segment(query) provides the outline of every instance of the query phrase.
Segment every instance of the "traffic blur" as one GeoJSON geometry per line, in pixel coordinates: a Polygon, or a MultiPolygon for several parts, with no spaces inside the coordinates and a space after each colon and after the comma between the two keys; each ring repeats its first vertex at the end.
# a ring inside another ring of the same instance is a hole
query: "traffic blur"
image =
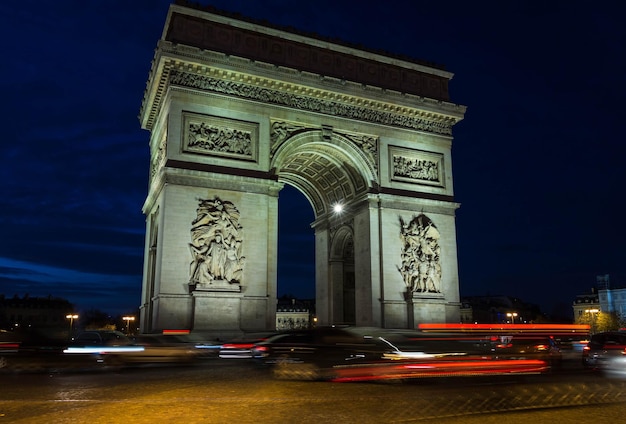
{"type": "Polygon", "coordinates": [[[200,334],[184,330],[169,331],[162,334],[141,334],[130,337],[118,331],[103,330],[83,331],[63,346],[34,346],[30,343],[13,342],[5,337],[0,348],[0,369],[21,361],[46,361],[49,368],[61,367],[63,360],[83,367],[96,366],[103,370],[157,364],[193,364],[202,359],[246,360],[261,364],[279,379],[347,381],[380,380],[401,380],[432,377],[545,374],[558,370],[564,361],[585,364],[589,370],[602,369],[607,375],[623,377],[626,373],[626,340],[605,340],[600,344],[600,335],[595,336],[588,345],[583,341],[590,338],[588,326],[565,325],[479,324],[423,324],[413,330],[342,326],[317,327],[312,329],[275,332],[250,333],[222,342],[204,339],[200,334]]]}
{"type": "Polygon", "coordinates": [[[591,369],[597,370],[607,376],[614,378],[626,378],[626,332],[622,331],[613,331],[611,332],[602,332],[593,335],[587,345],[583,349],[582,361],[584,366],[591,369]]]}
{"type": "Polygon", "coordinates": [[[279,379],[349,381],[394,379],[399,380],[428,377],[533,374],[546,373],[562,362],[555,341],[545,334],[519,333],[508,331],[502,334],[486,331],[474,334],[451,331],[390,330],[374,328],[332,326],[290,331],[277,334],[254,345],[252,352],[254,358],[271,367],[273,375],[279,379]]]}
{"type": "Polygon", "coordinates": [[[206,344],[195,342],[178,335],[167,335],[145,334],[129,337],[118,331],[104,330],[83,331],[74,338],[69,346],[62,352],[69,355],[91,355],[95,362],[108,366],[127,366],[165,363],[174,364],[189,364],[210,354],[209,350],[205,349],[206,344]]]}
{"type": "Polygon", "coordinates": [[[258,333],[248,333],[248,334],[230,339],[219,346],[218,356],[223,359],[248,359],[253,358],[253,354],[252,350],[255,345],[266,340],[278,332],[260,332],[258,333]]]}

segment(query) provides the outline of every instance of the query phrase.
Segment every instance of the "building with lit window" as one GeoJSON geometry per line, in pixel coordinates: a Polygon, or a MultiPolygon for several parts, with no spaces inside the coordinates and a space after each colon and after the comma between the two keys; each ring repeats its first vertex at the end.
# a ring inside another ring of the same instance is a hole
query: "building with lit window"
{"type": "Polygon", "coordinates": [[[599,312],[610,313],[616,313],[622,317],[626,317],[626,288],[612,288],[609,275],[602,275],[596,277],[596,287],[592,288],[591,293],[576,296],[573,306],[575,319],[587,313],[595,313],[599,312]]]}
{"type": "Polygon", "coordinates": [[[574,301],[573,306],[573,310],[575,321],[586,314],[599,312],[601,310],[598,293],[594,286],[589,293],[577,295],[574,301]]]}
{"type": "Polygon", "coordinates": [[[280,331],[294,329],[304,329],[312,327],[314,323],[315,300],[301,300],[287,296],[283,296],[277,300],[276,325],[276,330],[280,331]]]}

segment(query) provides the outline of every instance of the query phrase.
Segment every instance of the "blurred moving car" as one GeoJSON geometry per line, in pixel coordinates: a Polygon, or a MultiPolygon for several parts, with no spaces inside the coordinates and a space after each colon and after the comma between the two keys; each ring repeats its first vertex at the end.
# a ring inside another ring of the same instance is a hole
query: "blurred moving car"
{"type": "Polygon", "coordinates": [[[293,330],[280,333],[254,345],[252,352],[253,357],[272,367],[275,378],[316,380],[321,379],[329,379],[335,376],[333,368],[346,364],[361,364],[383,360],[384,351],[389,351],[389,347],[357,333],[352,329],[331,327],[319,327],[307,330],[293,330]]]}
{"type": "Polygon", "coordinates": [[[118,331],[110,330],[90,330],[80,333],[74,337],[68,347],[62,351],[66,354],[85,356],[89,355],[94,358],[97,363],[108,365],[118,365],[122,363],[119,359],[120,354],[143,351],[143,346],[137,346],[124,334],[118,331]]]}
{"type": "MultiPolygon", "coordinates": [[[[104,351],[127,351],[126,347],[133,345],[133,342],[124,334],[118,331],[112,330],[89,330],[80,333],[75,337],[72,340],[67,350],[71,352],[76,351],[83,351],[83,353],[90,353],[85,351],[101,352],[104,351]]],[[[138,349],[130,349],[134,350],[138,349]]]]}
{"type": "Polygon", "coordinates": [[[197,349],[194,343],[180,340],[174,336],[160,335],[144,335],[135,336],[132,343],[143,347],[143,350],[137,352],[125,353],[121,358],[128,363],[191,363],[200,357],[203,351],[197,349]]]}
{"type": "Polygon", "coordinates": [[[562,353],[560,348],[553,337],[548,335],[534,334],[517,334],[508,336],[500,336],[496,345],[495,352],[496,357],[506,359],[538,359],[546,362],[553,367],[558,367],[562,365],[562,353]]]}
{"type": "Polygon", "coordinates": [[[198,358],[201,352],[191,343],[182,343],[172,336],[152,335],[139,335],[131,339],[119,331],[103,330],[93,330],[80,333],[63,352],[69,354],[93,354],[98,363],[117,366],[122,365],[164,363],[189,363],[198,358]]]}
{"type": "Polygon", "coordinates": [[[222,344],[219,349],[218,356],[224,359],[248,359],[253,358],[252,348],[256,344],[261,342],[278,333],[274,332],[262,332],[260,333],[250,333],[240,337],[232,339],[222,344]]]}
{"type": "Polygon", "coordinates": [[[406,379],[430,376],[463,376],[493,374],[530,373],[544,372],[549,368],[544,361],[535,359],[528,360],[494,359],[491,340],[478,337],[459,337],[447,334],[423,334],[406,330],[400,331],[353,327],[320,327],[308,330],[297,330],[281,333],[253,346],[253,357],[272,367],[274,377],[280,379],[351,381],[394,379],[406,379]]]}
{"type": "Polygon", "coordinates": [[[17,341],[18,342],[10,341],[0,341],[0,357],[1,355],[10,354],[14,354],[18,352],[20,347],[21,342],[17,341]]]}
{"type": "Polygon", "coordinates": [[[565,360],[579,361],[583,350],[589,342],[590,336],[588,335],[579,335],[581,336],[567,337],[560,337],[556,340],[559,348],[561,352],[562,359],[565,360]]]}
{"type": "Polygon", "coordinates": [[[626,377],[626,332],[620,331],[605,332],[594,334],[587,345],[583,348],[582,357],[583,366],[587,368],[596,369],[601,371],[610,376],[622,377],[626,377]]]}

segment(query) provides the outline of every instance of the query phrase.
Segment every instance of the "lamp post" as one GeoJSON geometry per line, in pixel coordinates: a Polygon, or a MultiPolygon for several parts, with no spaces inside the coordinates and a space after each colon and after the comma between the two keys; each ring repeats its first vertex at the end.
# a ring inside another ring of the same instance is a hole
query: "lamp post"
{"type": "Polygon", "coordinates": [[[70,320],[69,333],[69,337],[71,338],[73,330],[73,321],[76,319],[78,319],[79,315],[75,314],[68,314],[65,318],[70,320]]]}
{"type": "Polygon", "coordinates": [[[595,334],[596,324],[596,319],[597,315],[600,311],[599,309],[595,308],[591,309],[589,309],[585,310],[585,313],[590,314],[591,328],[592,335],[594,332],[595,334]]]}
{"type": "Polygon", "coordinates": [[[125,321],[126,321],[127,333],[128,335],[132,334],[130,332],[130,322],[135,320],[135,317],[133,316],[125,316],[121,318],[125,321]]]}
{"type": "Polygon", "coordinates": [[[514,324],[515,323],[515,319],[518,315],[518,313],[514,312],[512,313],[508,313],[506,314],[508,318],[510,318],[512,323],[514,324]]]}

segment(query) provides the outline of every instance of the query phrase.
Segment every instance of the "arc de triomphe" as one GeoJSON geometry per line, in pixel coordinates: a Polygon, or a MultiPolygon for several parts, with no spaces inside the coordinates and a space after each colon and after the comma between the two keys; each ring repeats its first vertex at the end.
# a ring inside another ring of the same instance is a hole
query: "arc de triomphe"
{"type": "Polygon", "coordinates": [[[308,199],[314,212],[316,308],[319,325],[343,323],[391,328],[411,328],[421,322],[459,321],[459,291],[455,218],[451,158],[452,126],[464,117],[465,107],[449,102],[448,83],[453,74],[435,66],[262,24],[199,6],[170,5],[162,37],[158,42],[140,114],[141,127],[150,131],[150,186],[143,209],[147,224],[141,310],[142,332],[152,332],[175,328],[227,333],[275,329],[277,288],[278,200],[285,183],[295,187],[308,199]]]}

